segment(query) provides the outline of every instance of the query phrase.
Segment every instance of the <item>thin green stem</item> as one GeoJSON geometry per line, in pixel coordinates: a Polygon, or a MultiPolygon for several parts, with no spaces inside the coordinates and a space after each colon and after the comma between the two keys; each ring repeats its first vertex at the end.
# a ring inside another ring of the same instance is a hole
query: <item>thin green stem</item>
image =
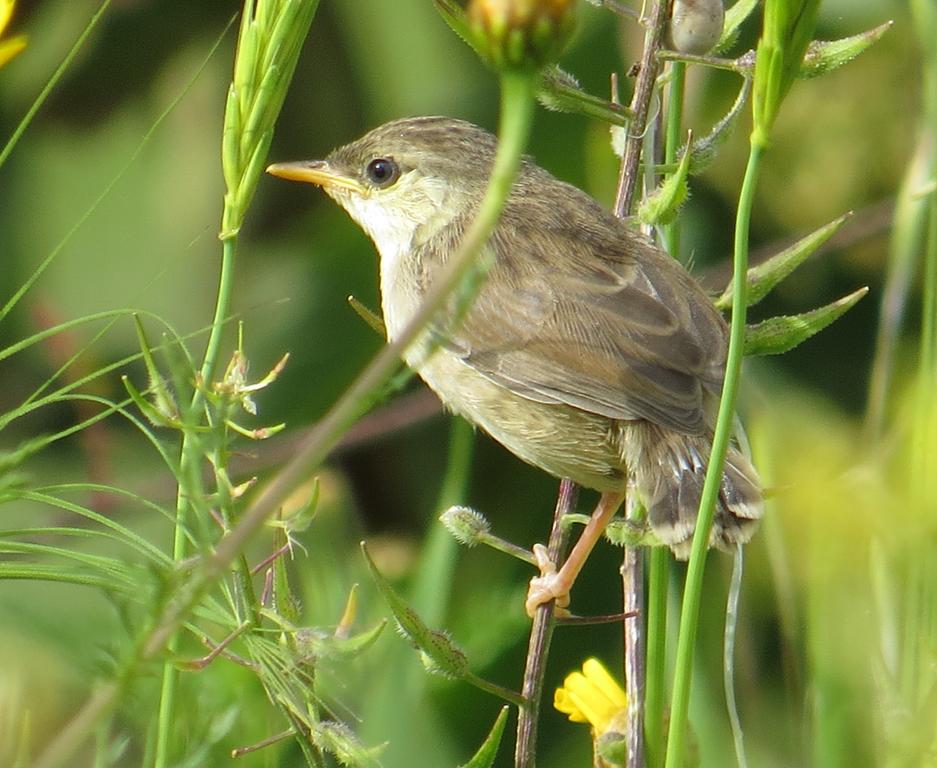
{"type": "MultiPolygon", "coordinates": [[[[667,167],[671,166],[677,161],[677,152],[681,144],[686,66],[684,62],[676,61],[670,66],[670,74],[669,95],[667,107],[665,131],[664,162],[667,167]]],[[[679,258],[680,238],[680,231],[677,223],[673,222],[662,227],[662,234],[663,244],[668,253],[675,258],[679,258]]]]}
{"type": "Polygon", "coordinates": [[[104,0],[101,4],[67,54],[46,83],[33,103],[16,128],[8,141],[0,152],[0,167],[2,167],[20,139],[34,118],[71,64],[102,17],[110,4],[112,0],[104,0]]]}
{"type": "MultiPolygon", "coordinates": [[[[429,626],[439,626],[443,621],[452,588],[452,576],[459,544],[443,525],[437,524],[431,527],[422,548],[422,553],[410,602],[413,608],[429,626]]],[[[452,506],[464,501],[470,471],[474,442],[474,429],[464,419],[452,417],[447,467],[436,505],[436,515],[452,506]]],[[[421,673],[418,679],[425,681],[427,676],[421,673]]]]}
{"type": "MultiPolygon", "coordinates": [[[[213,321],[200,372],[200,377],[203,384],[207,385],[213,380],[226,320],[229,316],[231,297],[233,290],[234,266],[234,260],[238,239],[236,235],[223,239],[222,259],[219,277],[219,284],[213,321]]],[[[197,389],[193,404],[193,410],[201,400],[201,390],[197,389]]]]}
{"type": "Polygon", "coordinates": [[[920,347],[920,360],[921,372],[924,377],[922,391],[928,401],[933,394],[932,386],[937,378],[937,192],[930,192],[930,219],[926,245],[922,291],[922,323],[920,347]]]}
{"type": "MultiPolygon", "coordinates": [[[[237,243],[237,234],[222,240],[222,257],[214,315],[199,376],[189,408],[187,421],[191,424],[204,400],[204,389],[213,379],[224,329],[224,323],[228,315],[233,287],[234,259],[237,243]]],[[[173,560],[178,563],[188,556],[186,533],[192,495],[203,491],[200,474],[197,469],[201,460],[201,452],[191,433],[187,432],[182,437],[180,476],[188,482],[180,483],[177,494],[176,515],[173,538],[173,560]]],[[[171,659],[178,647],[178,636],[169,637],[166,646],[170,657],[163,665],[157,723],[154,768],[164,768],[168,764],[170,740],[174,717],[178,672],[171,659]]],[[[247,569],[246,563],[242,563],[241,574],[247,569]]]]}
{"type": "Polygon", "coordinates": [[[692,54],[664,49],[658,52],[657,57],[662,61],[668,61],[697,64],[716,69],[734,72],[741,75],[746,76],[751,75],[752,65],[744,62],[748,58],[754,59],[753,51],[736,59],[729,59],[720,57],[692,54]]]}
{"type": "Polygon", "coordinates": [[[470,672],[465,675],[464,681],[480,689],[519,707],[525,706],[525,698],[516,692],[499,685],[490,682],[470,672]]]}
{"type": "Polygon", "coordinates": [[[748,238],[754,193],[764,146],[753,139],[740,195],[736,221],[733,280],[733,298],[728,355],[724,382],[711,453],[707,470],[689,562],[680,622],[671,709],[671,717],[667,743],[666,768],[680,768],[683,764],[688,715],[690,687],[705,563],[714,511],[721,484],[723,468],[733,429],[735,408],[743,354],[747,298],[748,238]]]}
{"type": "Polygon", "coordinates": [[[663,764],[664,742],[664,707],[665,697],[667,609],[669,554],[665,547],[653,547],[650,552],[647,603],[647,651],[645,697],[645,736],[648,765],[654,768],[663,764]]]}

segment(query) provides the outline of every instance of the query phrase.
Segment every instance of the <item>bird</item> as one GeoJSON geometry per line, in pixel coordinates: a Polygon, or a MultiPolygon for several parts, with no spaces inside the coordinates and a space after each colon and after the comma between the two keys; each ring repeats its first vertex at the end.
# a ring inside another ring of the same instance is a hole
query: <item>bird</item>
{"type": "MultiPolygon", "coordinates": [[[[525,155],[487,247],[492,265],[467,310],[451,302],[427,332],[435,340],[428,355],[420,344],[411,344],[403,356],[447,408],[467,419],[525,462],[601,494],[592,517],[561,568],[551,562],[541,544],[533,548],[542,573],[530,581],[527,613],[552,600],[559,609],[568,604],[571,586],[603,530],[629,493],[642,502],[652,536],[682,560],[689,556],[725,372],[728,343],[728,325],[703,288],[680,263],[580,189],[556,178],[525,155]]],[[[379,254],[382,313],[390,341],[401,333],[469,227],[485,193],[497,146],[495,135],[469,122],[439,115],[392,120],[318,160],[271,164],[271,175],[319,185],[371,238],[379,254]]],[[[763,512],[763,496],[757,472],[735,440],[728,449],[708,545],[727,550],[750,539],[763,512]]]]}

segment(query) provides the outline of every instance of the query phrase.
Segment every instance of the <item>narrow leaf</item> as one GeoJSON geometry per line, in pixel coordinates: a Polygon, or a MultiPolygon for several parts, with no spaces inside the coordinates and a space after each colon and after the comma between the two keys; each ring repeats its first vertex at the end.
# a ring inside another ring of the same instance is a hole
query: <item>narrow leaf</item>
{"type": "Polygon", "coordinates": [[[353,295],[348,295],[347,300],[351,307],[365,323],[375,331],[383,338],[387,338],[386,327],[382,319],[378,314],[368,307],[353,295]]]}
{"type": "Polygon", "coordinates": [[[454,0],[433,0],[433,2],[446,24],[465,42],[478,54],[481,55],[481,51],[473,35],[468,23],[465,12],[454,0]]]}
{"type": "Polygon", "coordinates": [[[726,10],[723,32],[719,41],[712,50],[712,54],[720,53],[729,49],[733,46],[738,38],[741,26],[758,5],[758,0],[739,0],[732,7],[726,10]]]}
{"type": "Polygon", "coordinates": [[[669,224],[674,220],[680,207],[686,200],[688,196],[688,188],[687,181],[690,165],[692,135],[684,146],[683,154],[675,171],[666,177],[663,183],[640,203],[637,214],[640,221],[648,225],[669,224]]]}
{"type": "Polygon", "coordinates": [[[334,755],[340,764],[352,768],[380,768],[380,763],[377,757],[382,747],[368,748],[361,744],[355,734],[344,724],[334,720],[327,720],[316,724],[311,731],[311,735],[314,742],[318,747],[334,755]]]}
{"type": "MultiPolygon", "coordinates": [[[[133,317],[142,355],[148,378],[148,388],[153,397],[153,406],[168,424],[179,423],[179,409],[172,395],[156,365],[151,352],[151,347],[146,336],[142,323],[138,315],[134,313],[133,317]]],[[[127,389],[133,398],[134,393],[127,389]]],[[[125,385],[130,383],[125,380],[125,385]]]]}
{"type": "Polygon", "coordinates": [[[582,89],[574,76],[557,66],[551,66],[542,71],[537,91],[537,98],[540,104],[549,110],[567,113],[581,114],[600,119],[610,124],[623,127],[627,124],[631,116],[630,109],[622,105],[613,103],[588,93],[582,89]]]}
{"type": "Polygon", "coordinates": [[[491,730],[482,745],[472,758],[460,768],[491,768],[497,755],[507,720],[508,712],[508,706],[503,706],[491,730]]]}
{"type": "Polygon", "coordinates": [[[738,124],[751,92],[752,82],[751,77],[745,77],[738,95],[729,112],[714,125],[710,133],[692,143],[691,148],[690,169],[692,174],[697,174],[706,168],[715,158],[718,150],[725,142],[738,124]]]}
{"type": "Polygon", "coordinates": [[[346,638],[336,637],[334,633],[316,628],[306,628],[296,631],[296,640],[297,648],[304,657],[314,657],[318,659],[349,659],[359,655],[372,646],[378,638],[386,625],[386,620],[382,620],[375,626],[356,635],[346,638]]]}
{"type": "Polygon", "coordinates": [[[370,572],[379,590],[384,597],[401,631],[425,656],[432,666],[432,670],[457,679],[466,677],[469,672],[466,656],[445,633],[431,630],[414,611],[391,586],[378,569],[368,553],[366,544],[362,541],[361,548],[370,572]]]}
{"type": "Polygon", "coordinates": [[[840,317],[868,293],[868,287],[863,287],[839,300],[820,308],[799,315],[774,317],[746,329],[745,356],[773,355],[785,353],[817,333],[840,317]]]}
{"type": "Polygon", "coordinates": [[[155,426],[159,427],[174,428],[181,428],[181,422],[177,419],[170,418],[158,408],[152,404],[136,389],[127,376],[122,376],[121,380],[131,399],[148,421],[155,426]]]}
{"type": "Polygon", "coordinates": [[[805,79],[825,74],[842,66],[858,56],[880,39],[894,24],[891,20],[874,28],[859,34],[833,41],[812,41],[805,54],[798,76],[805,79]]]}
{"type": "MultiPolygon", "coordinates": [[[[748,291],[748,306],[753,306],[763,299],[774,287],[789,275],[840,229],[842,225],[852,214],[847,213],[824,226],[764,262],[749,269],[747,273],[748,291]]],[[[731,281],[722,294],[715,302],[717,308],[727,312],[732,306],[733,285],[731,281]]]]}

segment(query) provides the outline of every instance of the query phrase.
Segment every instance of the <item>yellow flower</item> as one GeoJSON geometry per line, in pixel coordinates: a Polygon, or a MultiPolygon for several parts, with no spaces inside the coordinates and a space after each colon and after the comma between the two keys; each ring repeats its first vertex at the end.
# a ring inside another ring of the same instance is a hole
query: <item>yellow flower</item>
{"type": "Polygon", "coordinates": [[[589,722],[592,726],[593,749],[596,765],[606,767],[626,765],[627,756],[626,738],[624,734],[627,721],[627,699],[626,694],[604,666],[594,657],[584,662],[581,672],[573,672],[567,676],[562,687],[556,690],[554,698],[554,708],[568,715],[572,722],[589,722]]]}
{"type": "MultiPolygon", "coordinates": [[[[17,36],[6,40],[0,40],[0,68],[25,48],[26,44],[26,36],[17,36]]],[[[0,0],[0,37],[2,35],[11,18],[16,0],[0,0]]]]}
{"type": "Polygon", "coordinates": [[[554,707],[568,716],[571,722],[587,722],[591,724],[597,737],[601,736],[613,725],[619,723],[627,704],[626,694],[599,660],[591,658],[584,662],[581,672],[572,672],[565,678],[563,686],[555,690],[554,707]]]}

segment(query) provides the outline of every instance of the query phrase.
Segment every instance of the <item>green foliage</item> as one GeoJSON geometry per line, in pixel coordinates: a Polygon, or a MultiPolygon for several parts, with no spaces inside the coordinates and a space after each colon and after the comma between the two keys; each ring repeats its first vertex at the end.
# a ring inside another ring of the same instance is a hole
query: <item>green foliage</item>
{"type": "Polygon", "coordinates": [[[720,39],[713,48],[713,53],[721,53],[732,48],[737,42],[742,24],[751,16],[758,4],[758,0],[737,0],[726,12],[723,32],[720,39]]]}
{"type": "Polygon", "coordinates": [[[812,41],[807,48],[798,76],[802,78],[809,78],[819,76],[835,70],[853,60],[881,38],[892,26],[893,22],[889,21],[865,32],[859,34],[833,41],[812,41]]]}
{"type": "Polygon", "coordinates": [[[829,304],[806,313],[792,316],[777,316],[748,327],[745,338],[745,356],[751,356],[784,354],[825,328],[844,314],[868,293],[868,288],[861,288],[849,295],[829,304]]]}

